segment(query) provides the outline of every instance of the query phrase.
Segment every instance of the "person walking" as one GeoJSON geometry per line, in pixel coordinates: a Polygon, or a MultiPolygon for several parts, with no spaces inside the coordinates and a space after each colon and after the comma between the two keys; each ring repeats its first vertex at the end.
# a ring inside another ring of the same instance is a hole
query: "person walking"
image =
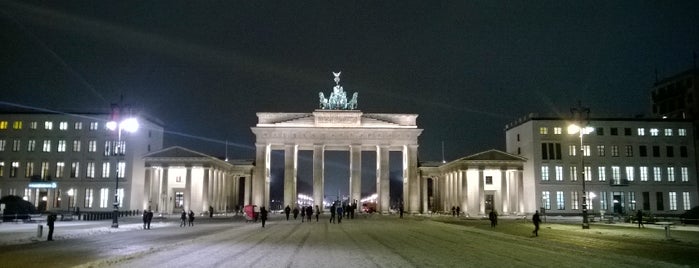
{"type": "Polygon", "coordinates": [[[455,218],[456,214],[456,207],[454,206],[453,205],[451,209],[452,213],[452,217],[453,215],[455,218]]]}
{"type": "Polygon", "coordinates": [[[185,211],[183,209],[181,215],[180,219],[181,219],[180,227],[185,227],[186,225],[187,215],[185,211]]]}
{"type": "Polygon", "coordinates": [[[48,215],[47,220],[47,225],[49,229],[47,239],[47,241],[53,241],[53,238],[52,238],[54,230],[54,224],[57,218],[57,215],[53,213],[52,213],[48,215]]]}
{"type": "Polygon", "coordinates": [[[460,213],[461,211],[460,206],[457,206],[456,209],[456,216],[459,217],[460,217],[460,213]]]}
{"type": "Polygon", "coordinates": [[[289,218],[291,212],[291,208],[287,205],[284,210],[284,212],[286,216],[286,219],[288,222],[289,218]]]}
{"type": "Polygon", "coordinates": [[[491,212],[489,214],[489,219],[491,223],[491,228],[492,228],[496,227],[497,223],[497,212],[495,210],[491,210],[491,212]]]}
{"type": "Polygon", "coordinates": [[[316,222],[320,221],[319,220],[320,210],[318,205],[316,205],[315,208],[315,212],[316,222]]]}
{"type": "Polygon", "coordinates": [[[299,208],[297,207],[296,206],[293,210],[293,214],[294,220],[296,220],[298,216],[299,212],[299,208]]]}
{"type": "Polygon", "coordinates": [[[335,219],[336,209],[335,204],[333,204],[330,209],[330,212],[331,214],[329,222],[332,223],[334,223],[335,219]]]}
{"type": "Polygon", "coordinates": [[[311,220],[313,213],[313,209],[311,205],[310,205],[306,207],[306,212],[307,222],[311,222],[311,220]]]}
{"type": "Polygon", "coordinates": [[[148,212],[149,211],[145,210],[144,209],[142,218],[143,222],[143,228],[144,230],[147,229],[148,217],[148,212]]]}
{"type": "Polygon", "coordinates": [[[260,209],[260,217],[262,224],[262,228],[266,227],[265,226],[266,220],[267,220],[268,212],[264,206],[263,205],[260,209]]]}
{"type": "Polygon", "coordinates": [[[151,222],[153,218],[153,214],[152,210],[148,210],[147,215],[147,229],[150,229],[151,222]]]}
{"type": "Polygon", "coordinates": [[[399,212],[400,218],[403,218],[404,211],[404,207],[402,203],[399,206],[399,212]]]}
{"type": "Polygon", "coordinates": [[[209,209],[209,215],[211,219],[213,216],[214,210],[213,206],[210,206],[209,209]]]}
{"type": "Polygon", "coordinates": [[[343,216],[344,210],[343,211],[343,206],[339,205],[341,206],[337,206],[337,223],[340,224],[343,216]]]}
{"type": "Polygon", "coordinates": [[[534,231],[532,233],[535,235],[533,236],[538,236],[539,225],[541,221],[538,209],[533,216],[532,219],[532,221],[535,227],[534,231]]]}
{"type": "Polygon", "coordinates": [[[636,219],[638,223],[638,228],[644,228],[643,221],[643,212],[640,210],[638,210],[636,215],[636,219]]]}
{"type": "Polygon", "coordinates": [[[188,215],[189,219],[189,226],[193,226],[193,221],[194,223],[195,216],[192,210],[191,209],[188,215]]]}
{"type": "Polygon", "coordinates": [[[306,217],[306,207],[304,206],[302,206],[300,210],[302,222],[304,222],[304,220],[306,217]]]}

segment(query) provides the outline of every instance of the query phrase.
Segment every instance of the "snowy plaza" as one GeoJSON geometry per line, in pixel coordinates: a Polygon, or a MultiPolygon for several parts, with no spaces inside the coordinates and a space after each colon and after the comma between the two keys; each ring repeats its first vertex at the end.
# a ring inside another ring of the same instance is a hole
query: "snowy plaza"
{"type": "Polygon", "coordinates": [[[491,228],[488,219],[470,219],[447,216],[407,216],[401,220],[397,215],[359,215],[353,219],[345,219],[339,224],[328,223],[329,215],[322,215],[319,221],[303,222],[299,219],[286,221],[283,215],[273,214],[264,229],[260,223],[246,222],[243,216],[217,215],[212,218],[201,216],[196,219],[194,227],[179,227],[179,220],[175,217],[154,219],[151,230],[144,230],[139,217],[122,218],[120,228],[110,228],[110,221],[57,221],[53,242],[46,241],[46,226],[42,238],[37,238],[37,223],[0,223],[0,255],[4,267],[291,267],[599,267],[612,265],[616,267],[677,267],[698,266],[695,257],[699,249],[699,227],[675,225],[671,231],[672,239],[667,239],[661,226],[648,224],[642,230],[628,223],[594,224],[587,230],[581,230],[578,219],[549,217],[542,225],[538,238],[531,235],[533,227],[530,221],[503,217],[495,228],[491,228]]]}

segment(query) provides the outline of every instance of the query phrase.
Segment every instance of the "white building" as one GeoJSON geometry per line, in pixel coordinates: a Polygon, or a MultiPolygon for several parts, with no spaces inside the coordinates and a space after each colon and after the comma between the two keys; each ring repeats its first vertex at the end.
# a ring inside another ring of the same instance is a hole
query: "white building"
{"type": "Polygon", "coordinates": [[[147,153],[161,149],[163,142],[163,131],[162,122],[136,115],[139,127],[136,132],[110,130],[105,126],[113,114],[5,113],[0,115],[0,196],[14,195],[23,197],[32,203],[41,211],[79,209],[83,211],[113,211],[116,182],[118,177],[118,202],[121,210],[130,210],[143,209],[143,195],[131,193],[144,187],[145,164],[142,157],[147,153]],[[30,182],[43,182],[38,188],[29,187],[30,182]]]}
{"type": "Polygon", "coordinates": [[[524,195],[536,198],[531,202],[525,202],[525,210],[531,212],[543,207],[548,214],[581,215],[583,183],[581,174],[585,174],[585,187],[588,194],[588,209],[592,215],[599,215],[600,212],[622,214],[640,210],[657,215],[678,215],[698,204],[694,136],[692,122],[683,120],[590,118],[588,125],[592,131],[582,137],[582,143],[579,134],[568,134],[567,129],[572,122],[559,118],[550,118],[529,116],[506,126],[506,151],[527,159],[523,169],[524,195]]]}

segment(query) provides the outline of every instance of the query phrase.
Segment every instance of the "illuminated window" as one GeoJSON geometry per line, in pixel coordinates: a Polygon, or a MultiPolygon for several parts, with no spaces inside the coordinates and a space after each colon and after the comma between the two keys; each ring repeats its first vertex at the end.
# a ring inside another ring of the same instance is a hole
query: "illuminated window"
{"type": "Polygon", "coordinates": [[[605,146],[603,145],[599,145],[597,146],[598,156],[600,157],[604,157],[605,155],[605,146]]]}
{"type": "Polygon", "coordinates": [[[688,168],[686,167],[682,167],[680,168],[681,172],[681,181],[684,182],[688,182],[688,168]]]}
{"type": "Polygon", "coordinates": [[[73,152],[80,152],[81,148],[81,141],[79,140],[74,140],[73,143],[73,152]]]}
{"type": "Polygon", "coordinates": [[[614,157],[618,157],[619,155],[619,150],[617,145],[612,145],[611,148],[611,156],[614,157]]]}
{"type": "Polygon", "coordinates": [[[23,126],[23,122],[21,121],[14,121],[13,124],[13,129],[16,130],[21,130],[23,126]]]}
{"type": "Polygon", "coordinates": [[[86,189],[85,192],[85,196],[84,203],[85,201],[84,207],[87,208],[92,208],[93,204],[93,189],[86,189]]]}
{"type": "Polygon", "coordinates": [[[33,130],[37,129],[38,127],[38,122],[34,121],[32,121],[31,123],[30,121],[30,126],[29,128],[33,130]]]}
{"type": "Polygon", "coordinates": [[[577,152],[576,147],[575,145],[569,145],[569,156],[576,156],[577,152]]]}
{"type": "Polygon", "coordinates": [[[637,135],[640,136],[645,136],[645,129],[643,128],[638,128],[637,131],[637,135]]]}
{"type": "Polygon", "coordinates": [[[650,131],[650,135],[653,136],[658,136],[659,134],[659,129],[655,128],[651,128],[650,131]]]}
{"type": "Polygon", "coordinates": [[[550,210],[551,205],[550,202],[550,192],[548,191],[543,191],[542,194],[542,205],[546,210],[550,210]]]}
{"type": "Polygon", "coordinates": [[[626,172],[626,177],[628,181],[634,181],[634,167],[630,166],[628,166],[625,168],[626,172]]]}
{"type": "Polygon", "coordinates": [[[57,162],[56,165],[56,170],[55,177],[58,178],[63,178],[64,174],[65,163],[63,162],[57,162]]]}
{"type": "Polygon", "coordinates": [[[96,152],[97,150],[97,141],[93,140],[92,140],[88,142],[88,151],[91,152],[96,152]]]}
{"type": "Polygon", "coordinates": [[[541,169],[541,180],[544,181],[548,181],[549,179],[549,170],[548,166],[542,166],[541,169]]]}
{"type": "Polygon", "coordinates": [[[585,181],[591,181],[592,173],[592,168],[589,166],[585,166],[584,169],[584,174],[583,174],[585,181]]]}
{"type": "Polygon", "coordinates": [[[668,167],[667,170],[668,182],[674,182],[675,180],[675,178],[674,167],[668,167]]]}
{"type": "Polygon", "coordinates": [[[125,176],[125,171],[126,163],[123,161],[119,161],[121,162],[118,162],[117,170],[117,174],[118,178],[124,178],[125,176]]]}
{"type": "Polygon", "coordinates": [[[612,180],[614,184],[620,184],[621,182],[620,171],[620,167],[618,166],[612,166],[612,180]]]}
{"type": "Polygon", "coordinates": [[[565,203],[563,191],[558,191],[556,192],[557,204],[557,209],[560,210],[564,210],[565,208],[565,203]]]}
{"type": "Polygon", "coordinates": [[[73,162],[71,163],[70,178],[77,178],[79,174],[79,162],[73,162]]]}
{"type": "Polygon", "coordinates": [[[628,192],[629,206],[629,207],[631,211],[635,211],[636,209],[636,203],[635,196],[635,192],[628,192]]]}
{"type": "Polygon", "coordinates": [[[75,122],[74,125],[74,129],[77,130],[82,130],[83,124],[82,126],[82,122],[75,122]]]}
{"type": "Polygon", "coordinates": [[[94,178],[95,176],[95,163],[93,162],[88,162],[87,164],[86,177],[89,178],[94,178]]]}
{"type": "Polygon", "coordinates": [[[606,181],[606,168],[603,166],[599,166],[598,169],[598,180],[601,181],[606,181]]]}
{"type": "Polygon", "coordinates": [[[6,140],[0,140],[0,152],[5,151],[6,144],[6,140]]]}
{"type": "Polygon", "coordinates": [[[582,147],[583,155],[586,156],[590,156],[591,154],[591,150],[589,145],[585,145],[582,147]]]}
{"type": "Polygon", "coordinates": [[[99,123],[97,122],[90,122],[90,126],[89,130],[94,131],[94,130],[98,130],[99,126],[99,123]]]}
{"type": "Polygon", "coordinates": [[[27,151],[30,152],[34,152],[36,147],[36,141],[34,140],[29,140],[28,143],[28,147],[27,151]]]}
{"type": "Polygon", "coordinates": [[[5,162],[0,161],[0,177],[3,177],[4,176],[5,162]]]}
{"type": "Polygon", "coordinates": [[[41,166],[41,170],[40,175],[42,179],[46,179],[49,178],[50,174],[50,169],[49,162],[42,162],[41,166]]]}
{"type": "Polygon", "coordinates": [[[677,196],[676,192],[669,192],[669,200],[670,210],[673,211],[677,210],[677,196]]]}
{"type": "Polygon", "coordinates": [[[548,134],[548,128],[544,127],[540,127],[540,133],[541,135],[545,135],[548,134]]]}
{"type": "Polygon", "coordinates": [[[102,178],[109,178],[110,174],[110,163],[108,162],[104,162],[102,168],[102,178]]]}
{"type": "Polygon", "coordinates": [[[571,202],[572,206],[571,209],[575,210],[579,209],[579,194],[577,191],[573,191],[572,193],[571,191],[571,202]]]}
{"type": "Polygon", "coordinates": [[[577,181],[577,167],[575,166],[571,166],[570,169],[570,175],[571,181],[577,181]]]}
{"type": "Polygon", "coordinates": [[[20,163],[18,162],[12,162],[11,166],[10,171],[9,177],[13,177],[11,178],[17,177],[18,172],[20,167],[20,163]]]}
{"type": "Polygon", "coordinates": [[[123,201],[125,198],[124,190],[123,188],[119,188],[118,190],[117,188],[118,202],[118,207],[123,207],[123,201]]]}
{"type": "Polygon", "coordinates": [[[0,130],[4,130],[8,128],[8,121],[0,121],[0,130]]]}
{"type": "Polygon", "coordinates": [[[662,181],[662,171],[660,167],[653,167],[654,181],[658,182],[662,181]]]}
{"type": "Polygon", "coordinates": [[[609,209],[608,208],[606,192],[600,192],[600,209],[605,210],[609,209]]]}
{"type": "Polygon", "coordinates": [[[34,163],[32,162],[27,162],[26,166],[25,167],[25,177],[28,178],[34,175],[34,163]]]}
{"type": "Polygon", "coordinates": [[[100,191],[100,208],[106,208],[108,207],[109,199],[109,192],[108,188],[101,188],[100,191]]]}
{"type": "Polygon", "coordinates": [[[53,122],[51,121],[45,121],[44,124],[44,129],[47,130],[52,130],[53,128],[53,122]]]}
{"type": "Polygon", "coordinates": [[[563,167],[561,166],[556,166],[555,169],[555,177],[556,181],[563,181],[563,167]]]}
{"type": "Polygon", "coordinates": [[[65,152],[66,150],[66,140],[59,140],[58,143],[57,152],[65,152]]]}
{"type": "Polygon", "coordinates": [[[691,208],[690,193],[688,192],[683,192],[683,209],[686,210],[690,210],[691,208]]]}
{"type": "Polygon", "coordinates": [[[678,129],[678,136],[686,136],[686,129],[682,128],[678,129]]]}
{"type": "Polygon", "coordinates": [[[51,152],[51,141],[49,140],[44,140],[42,148],[43,153],[44,152],[51,152]]]}
{"type": "Polygon", "coordinates": [[[639,175],[640,181],[648,181],[648,167],[644,166],[640,166],[642,167],[639,167],[639,175]]]}
{"type": "Polygon", "coordinates": [[[59,122],[59,130],[63,130],[64,131],[68,129],[68,122],[62,121],[64,122],[59,122]]]}
{"type": "Polygon", "coordinates": [[[553,130],[554,130],[554,134],[560,135],[561,133],[562,135],[562,128],[560,127],[554,127],[553,130]]]}
{"type": "Polygon", "coordinates": [[[673,136],[673,130],[671,129],[664,129],[664,135],[667,136],[673,136]]]}
{"type": "Polygon", "coordinates": [[[16,152],[20,151],[21,145],[21,140],[20,140],[16,139],[18,140],[13,140],[13,149],[11,149],[15,152],[16,152]]]}
{"type": "Polygon", "coordinates": [[[626,145],[625,148],[625,156],[628,157],[632,157],[633,155],[633,149],[632,145],[626,145]]]}

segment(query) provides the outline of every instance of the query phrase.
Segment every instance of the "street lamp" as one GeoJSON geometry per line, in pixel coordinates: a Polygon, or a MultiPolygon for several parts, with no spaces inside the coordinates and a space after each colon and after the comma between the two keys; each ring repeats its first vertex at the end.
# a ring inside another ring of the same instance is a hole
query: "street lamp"
{"type": "MultiPolygon", "coordinates": [[[[112,121],[108,122],[106,126],[109,130],[118,132],[118,140],[113,152],[114,154],[119,155],[123,155],[125,152],[125,147],[121,138],[122,132],[124,130],[131,133],[136,132],[139,127],[139,124],[136,118],[128,118],[121,121],[117,122],[119,114],[113,114],[112,121]]],[[[118,228],[119,226],[118,222],[119,206],[118,192],[119,168],[117,163],[117,173],[115,177],[114,207],[113,216],[112,228],[118,228]]]]}
{"type": "Polygon", "coordinates": [[[571,112],[578,123],[569,125],[568,130],[568,134],[579,134],[580,146],[580,172],[582,183],[582,219],[583,217],[582,228],[585,229],[589,229],[588,213],[587,206],[587,194],[585,184],[584,159],[585,151],[583,145],[583,136],[592,132],[593,128],[588,126],[586,120],[589,119],[589,108],[583,107],[581,105],[578,101],[578,107],[571,108],[571,112]]]}

